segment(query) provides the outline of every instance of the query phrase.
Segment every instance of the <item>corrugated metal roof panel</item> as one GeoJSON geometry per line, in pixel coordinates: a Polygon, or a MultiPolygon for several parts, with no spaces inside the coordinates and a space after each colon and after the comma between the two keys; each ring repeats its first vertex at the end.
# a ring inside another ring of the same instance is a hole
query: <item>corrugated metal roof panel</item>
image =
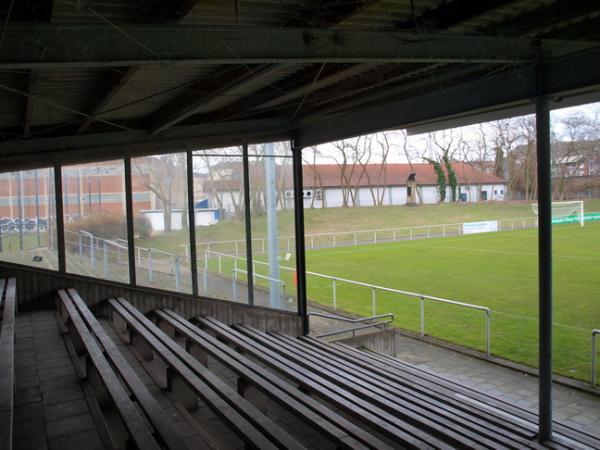
{"type": "Polygon", "coordinates": [[[32,126],[51,125],[83,118],[60,107],[83,112],[89,105],[97,88],[106,72],[106,69],[91,68],[84,69],[67,69],[39,70],[34,90],[34,94],[49,103],[34,102],[32,118],[32,126]]]}
{"type": "MultiPolygon", "coordinates": [[[[23,123],[26,100],[23,96],[4,90],[0,90],[0,128],[10,128],[17,127],[23,123]]],[[[26,81],[28,73],[16,72],[0,72],[0,84],[16,90],[22,91],[26,89],[26,81]]]]}
{"type": "Polygon", "coordinates": [[[102,115],[103,119],[112,120],[132,119],[149,115],[172,99],[179,95],[194,82],[199,80],[215,71],[218,66],[208,65],[148,65],[140,67],[117,94],[102,110],[107,111],[112,111],[102,115]]]}
{"type": "Polygon", "coordinates": [[[291,23],[299,18],[299,14],[303,6],[307,6],[311,3],[307,1],[273,0],[247,1],[241,0],[237,2],[222,0],[198,2],[181,22],[185,24],[220,25],[234,25],[239,24],[251,26],[280,26],[291,23]]]}
{"type": "Polygon", "coordinates": [[[84,2],[73,0],[54,0],[51,22],[56,23],[101,23],[105,21],[102,18],[114,23],[138,23],[144,21],[145,16],[140,13],[140,9],[133,0],[88,0],[84,2]]]}

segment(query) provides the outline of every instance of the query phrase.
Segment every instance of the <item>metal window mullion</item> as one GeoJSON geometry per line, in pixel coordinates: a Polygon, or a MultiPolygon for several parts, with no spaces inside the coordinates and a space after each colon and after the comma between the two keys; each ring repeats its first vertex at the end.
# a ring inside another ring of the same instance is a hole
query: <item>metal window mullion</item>
{"type": "Polygon", "coordinates": [[[190,248],[189,252],[192,281],[192,295],[198,296],[197,262],[195,226],[194,184],[193,173],[193,154],[191,149],[186,152],[186,159],[187,163],[186,167],[187,179],[188,213],[189,214],[188,225],[190,248]]]}
{"type": "Polygon", "coordinates": [[[543,73],[542,64],[538,63],[536,70],[536,82],[537,86],[536,107],[537,161],[538,204],[539,294],[539,422],[539,442],[543,443],[552,440],[552,271],[552,236],[551,207],[552,197],[551,174],[550,121],[549,99],[543,92],[543,73]]]}
{"type": "Polygon", "coordinates": [[[54,180],[55,210],[56,232],[58,259],[58,270],[62,273],[66,273],[66,263],[65,240],[64,225],[63,202],[62,170],[60,164],[54,165],[54,180]]]}
{"type": "Polygon", "coordinates": [[[247,143],[243,143],[243,168],[244,190],[244,208],[245,218],[246,240],[246,254],[247,262],[246,267],[247,273],[248,303],[250,306],[254,306],[254,284],[253,279],[254,277],[252,247],[251,218],[251,212],[250,208],[251,204],[250,197],[249,162],[248,153],[248,147],[247,143]]]}
{"type": "Polygon", "coordinates": [[[293,157],[294,196],[295,226],[296,275],[297,287],[298,313],[302,318],[302,331],[305,336],[309,333],[309,327],[307,311],[306,267],[305,262],[305,239],[304,216],[303,184],[302,163],[302,147],[292,147],[293,157]]]}
{"type": "Polygon", "coordinates": [[[132,185],[131,156],[126,156],[124,160],[125,190],[126,212],[127,243],[128,253],[129,284],[135,287],[137,283],[136,276],[135,246],[134,237],[133,200],[132,185]]]}

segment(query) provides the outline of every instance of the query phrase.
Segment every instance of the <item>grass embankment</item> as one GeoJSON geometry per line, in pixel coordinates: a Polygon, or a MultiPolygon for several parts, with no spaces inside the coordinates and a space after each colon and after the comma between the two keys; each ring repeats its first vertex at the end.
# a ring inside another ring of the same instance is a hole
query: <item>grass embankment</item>
{"type": "MultiPolygon", "coordinates": [[[[448,224],[472,221],[528,217],[534,217],[529,202],[490,202],[486,203],[462,203],[422,205],[416,207],[404,206],[388,206],[347,208],[305,209],[305,234],[407,227],[425,225],[448,224]]],[[[197,228],[197,242],[236,240],[245,240],[245,226],[242,220],[227,220],[211,226],[197,228]]],[[[137,245],[148,246],[167,251],[183,251],[181,246],[190,243],[185,230],[168,233],[158,234],[149,239],[138,240],[137,245]]],[[[294,234],[294,222],[293,211],[279,211],[278,216],[279,236],[290,236],[294,234]]],[[[267,231],[265,216],[254,216],[252,222],[252,238],[265,238],[267,231]]],[[[585,209],[591,211],[600,211],[600,200],[585,201],[585,209]]]]}
{"type": "MultiPolygon", "coordinates": [[[[489,307],[492,311],[491,353],[532,366],[537,366],[538,292],[537,257],[537,229],[528,230],[463,236],[454,238],[434,239],[310,251],[307,255],[307,267],[313,271],[378,285],[452,299],[489,307]]],[[[554,226],[554,368],[556,372],[581,379],[590,379],[590,332],[600,324],[600,223],[589,223],[583,228],[577,225],[554,226]]],[[[480,349],[484,346],[484,321],[482,312],[426,301],[426,332],[442,339],[480,349]]],[[[415,331],[419,329],[419,300],[395,294],[377,293],[377,313],[394,312],[398,326],[415,331]]],[[[364,315],[371,315],[371,293],[369,289],[337,283],[338,308],[364,315]]],[[[331,306],[332,290],[330,281],[309,277],[308,293],[310,298],[331,306]]]]}

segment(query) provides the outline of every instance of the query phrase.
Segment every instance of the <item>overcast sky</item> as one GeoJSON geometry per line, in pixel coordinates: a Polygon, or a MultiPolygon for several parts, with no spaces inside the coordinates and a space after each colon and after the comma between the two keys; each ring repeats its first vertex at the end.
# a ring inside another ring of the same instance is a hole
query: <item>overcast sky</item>
{"type": "MultiPolygon", "coordinates": [[[[560,120],[576,113],[582,114],[591,118],[600,111],[600,103],[593,103],[584,105],[553,110],[551,111],[552,131],[562,138],[563,131],[560,125],[560,120]]],[[[403,149],[403,138],[400,132],[394,131],[389,131],[388,135],[392,148],[389,153],[388,162],[393,163],[405,163],[407,162],[403,149]]],[[[461,132],[464,139],[469,140],[474,138],[478,125],[472,125],[448,130],[436,132],[436,138],[442,143],[453,131],[455,135],[461,132]]],[[[415,154],[419,155],[434,156],[427,152],[427,145],[428,133],[413,135],[408,137],[408,143],[414,150],[415,154]]],[[[331,164],[336,162],[332,157],[338,152],[332,144],[323,144],[316,147],[323,157],[317,159],[317,163],[323,164],[327,163],[331,164]]],[[[306,154],[305,159],[310,159],[312,162],[312,155],[309,157],[310,149],[305,149],[306,154]]],[[[371,162],[376,163],[381,161],[381,159],[372,158],[371,162]]],[[[417,158],[412,162],[423,162],[421,158],[417,158]]]]}

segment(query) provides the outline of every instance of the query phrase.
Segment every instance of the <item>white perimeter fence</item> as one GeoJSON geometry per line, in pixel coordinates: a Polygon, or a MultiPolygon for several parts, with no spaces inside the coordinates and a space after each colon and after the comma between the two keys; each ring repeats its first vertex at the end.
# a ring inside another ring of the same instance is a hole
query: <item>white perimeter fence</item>
{"type": "MultiPolygon", "coordinates": [[[[407,227],[388,228],[309,234],[305,235],[305,243],[306,249],[333,248],[340,246],[362,245],[379,243],[442,237],[459,236],[463,234],[464,223],[455,223],[451,224],[426,225],[407,227]]],[[[204,241],[197,242],[198,255],[205,251],[215,251],[233,254],[237,256],[244,255],[246,251],[246,239],[236,240],[204,241]]],[[[533,217],[522,218],[502,219],[497,220],[498,226],[498,231],[504,231],[533,228],[537,228],[537,219],[533,217]]],[[[252,238],[252,246],[253,254],[266,254],[268,247],[268,237],[252,238]]],[[[278,244],[280,251],[286,251],[291,254],[294,250],[295,242],[295,236],[283,236],[278,238],[278,244]]],[[[189,256],[189,245],[182,244],[185,248],[185,254],[189,256]]]]}

